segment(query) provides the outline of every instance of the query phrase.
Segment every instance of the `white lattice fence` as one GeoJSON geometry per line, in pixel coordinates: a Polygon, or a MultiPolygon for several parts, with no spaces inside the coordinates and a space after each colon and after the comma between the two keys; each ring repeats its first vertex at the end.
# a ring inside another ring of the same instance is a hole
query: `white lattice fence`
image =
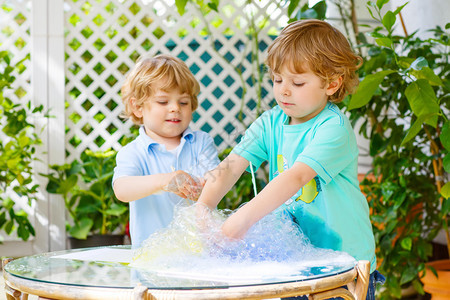
{"type": "MultiPolygon", "coordinates": [[[[26,57],[26,55],[30,54],[31,44],[30,39],[31,0],[26,1],[2,1],[0,8],[0,51],[7,50],[12,54],[12,65],[26,57]]],[[[31,100],[31,91],[30,81],[31,75],[30,64],[31,66],[30,59],[24,62],[25,68],[20,71],[20,76],[17,76],[13,86],[12,90],[5,91],[5,94],[14,101],[26,103],[31,100]]]]}
{"type": "MultiPolygon", "coordinates": [[[[23,59],[30,54],[31,44],[30,32],[31,20],[31,1],[3,1],[0,5],[0,51],[8,50],[11,57],[11,64],[14,65],[19,61],[23,59]]],[[[23,62],[23,67],[19,70],[19,74],[14,73],[16,78],[10,89],[4,90],[4,96],[16,103],[20,103],[24,105],[30,101],[32,97],[30,80],[31,78],[31,61],[27,60],[23,62]]],[[[24,209],[30,215],[34,214],[27,203],[28,199],[20,196],[12,192],[15,182],[12,185],[5,187],[6,193],[9,196],[15,201],[17,207],[24,209]]],[[[0,231],[0,240],[2,237],[6,241],[15,241],[16,237],[7,235],[0,231]]],[[[0,138],[5,146],[8,142],[8,138],[0,129],[0,138]]]]}
{"type": "MultiPolygon", "coordinates": [[[[250,87],[245,98],[241,99],[243,86],[239,74],[233,69],[241,63],[242,77],[247,86],[251,82],[256,66],[250,55],[248,26],[248,14],[253,13],[257,22],[270,15],[268,26],[260,33],[259,54],[262,64],[265,51],[272,39],[268,34],[269,30],[275,32],[287,22],[278,16],[282,14],[282,10],[270,1],[258,1],[258,6],[245,5],[245,1],[222,1],[219,20],[217,12],[210,12],[203,20],[200,12],[188,5],[186,14],[179,16],[172,1],[153,0],[149,1],[107,1],[98,0],[94,1],[65,1],[66,43],[66,98],[68,105],[66,112],[66,151],[68,160],[74,159],[86,148],[96,149],[119,148],[122,137],[129,134],[130,123],[125,123],[118,117],[122,109],[119,92],[125,76],[140,55],[154,55],[158,53],[169,53],[185,61],[201,85],[201,93],[199,97],[199,107],[194,115],[193,128],[210,132],[220,150],[233,144],[254,117],[257,100],[254,88],[250,87]],[[243,125],[237,119],[243,99],[245,103],[243,125]]],[[[263,85],[263,107],[269,107],[272,100],[268,94],[271,86],[267,77],[263,85]]]]}

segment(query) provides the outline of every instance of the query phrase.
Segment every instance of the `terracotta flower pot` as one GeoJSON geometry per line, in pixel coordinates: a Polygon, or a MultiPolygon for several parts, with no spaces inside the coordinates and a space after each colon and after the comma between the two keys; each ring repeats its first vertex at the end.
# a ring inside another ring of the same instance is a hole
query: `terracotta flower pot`
{"type": "Polygon", "coordinates": [[[439,260],[430,262],[425,265],[429,266],[434,267],[438,275],[437,278],[431,270],[427,268],[425,276],[420,279],[424,285],[424,290],[428,293],[432,295],[432,300],[437,300],[450,299],[450,259],[446,259],[444,260],[439,260]]]}

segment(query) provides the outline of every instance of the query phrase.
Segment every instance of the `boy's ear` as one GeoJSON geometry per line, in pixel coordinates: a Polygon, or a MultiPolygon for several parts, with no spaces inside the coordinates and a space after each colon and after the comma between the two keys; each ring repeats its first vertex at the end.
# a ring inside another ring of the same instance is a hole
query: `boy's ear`
{"type": "Polygon", "coordinates": [[[135,98],[131,98],[131,105],[133,114],[138,118],[142,118],[143,114],[142,113],[142,106],[140,106],[136,104],[136,100],[135,98]]]}
{"type": "Polygon", "coordinates": [[[326,94],[329,96],[333,95],[341,86],[342,84],[342,76],[339,76],[328,83],[326,90],[326,94]]]}

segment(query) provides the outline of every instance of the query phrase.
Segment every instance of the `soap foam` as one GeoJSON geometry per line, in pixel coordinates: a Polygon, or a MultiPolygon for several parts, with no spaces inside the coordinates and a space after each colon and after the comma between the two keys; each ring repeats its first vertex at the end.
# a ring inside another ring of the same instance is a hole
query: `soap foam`
{"type": "Polygon", "coordinates": [[[264,278],[282,278],[297,275],[301,277],[309,275],[302,271],[309,270],[313,267],[322,266],[320,270],[316,268],[315,272],[326,272],[341,264],[354,264],[355,260],[347,253],[314,247],[287,213],[281,211],[276,211],[266,216],[254,225],[248,232],[243,240],[231,240],[222,235],[221,228],[224,222],[233,211],[221,210],[198,209],[200,204],[195,204],[190,206],[176,206],[174,218],[168,227],[152,234],[143,244],[141,248],[135,250],[133,261],[130,265],[148,271],[163,273],[167,276],[182,277],[211,280],[218,276],[222,279],[230,277],[234,280],[253,281],[264,278]],[[207,213],[198,213],[205,210],[207,213]]]}

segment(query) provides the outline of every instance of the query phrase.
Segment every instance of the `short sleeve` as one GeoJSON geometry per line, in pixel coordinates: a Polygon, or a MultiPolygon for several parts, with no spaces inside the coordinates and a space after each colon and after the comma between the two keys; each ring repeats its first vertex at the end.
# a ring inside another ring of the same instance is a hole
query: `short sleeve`
{"type": "Polygon", "coordinates": [[[357,158],[358,152],[354,139],[351,139],[351,133],[342,125],[335,124],[321,127],[318,128],[309,144],[304,149],[301,154],[297,156],[296,161],[304,163],[311,167],[327,184],[356,158],[357,158]]]}
{"type": "Polygon", "coordinates": [[[132,145],[130,144],[123,148],[117,153],[116,160],[116,166],[114,170],[113,182],[118,178],[128,176],[139,176],[143,175],[143,170],[138,160],[138,154],[133,151],[133,147],[128,147],[132,145]]]}
{"type": "Polygon", "coordinates": [[[270,123],[266,121],[268,121],[268,117],[267,112],[259,117],[256,121],[252,123],[250,127],[246,130],[244,135],[238,145],[235,146],[231,153],[237,154],[252,163],[256,170],[262,163],[268,159],[268,151],[266,145],[266,135],[271,132],[270,123]]]}

